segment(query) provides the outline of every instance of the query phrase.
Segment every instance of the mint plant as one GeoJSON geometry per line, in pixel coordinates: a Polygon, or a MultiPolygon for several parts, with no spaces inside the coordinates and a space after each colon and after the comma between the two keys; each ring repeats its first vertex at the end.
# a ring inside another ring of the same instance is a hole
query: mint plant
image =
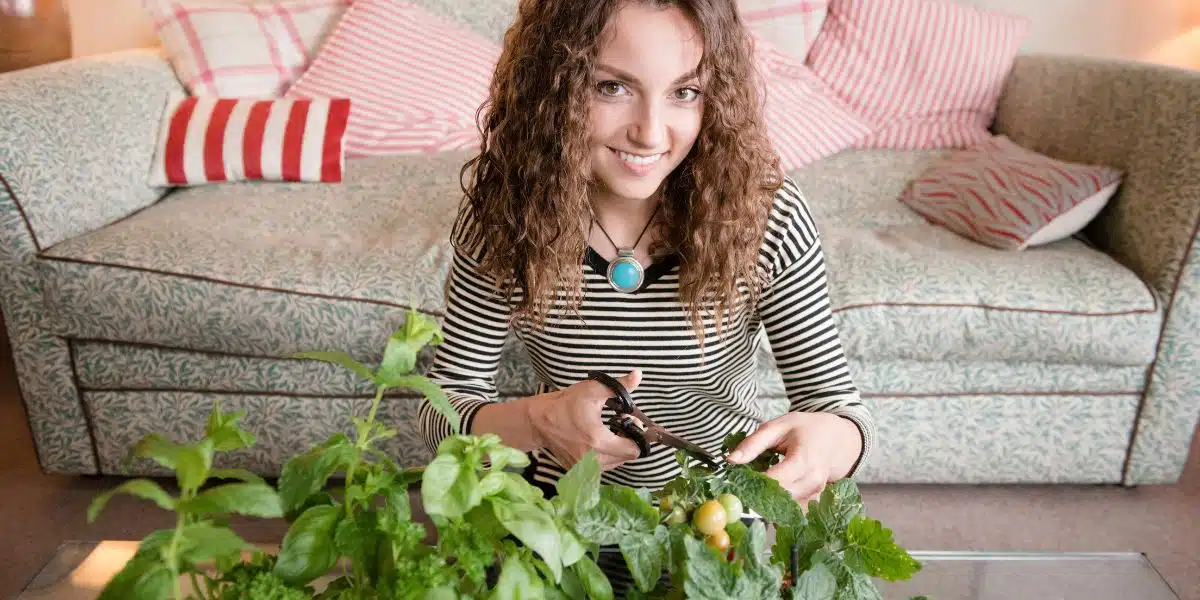
{"type": "MultiPolygon", "coordinates": [[[[88,509],[89,523],[95,520],[113,495],[128,493],[176,513],[176,528],[153,532],[142,540],[134,556],[103,590],[100,599],[251,600],[483,600],[527,598],[613,600],[615,590],[596,562],[601,545],[618,546],[636,582],[628,598],[780,598],[786,600],[852,600],[880,598],[871,578],[905,579],[921,568],[878,521],[866,518],[856,486],[848,479],[831,485],[805,511],[764,471],[780,457],[768,452],[748,465],[708,470],[680,452],[681,475],[659,492],[601,483],[601,468],[591,452],[564,475],[550,500],[520,475],[530,459],[494,435],[465,435],[457,430],[440,444],[432,461],[420,468],[402,468],[378,446],[399,432],[375,420],[386,391],[401,388],[415,390],[455,425],[460,421],[442,388],[415,372],[420,351],[443,341],[435,320],[411,310],[404,324],[390,336],[378,367],[373,369],[338,351],[301,352],[290,357],[338,364],[374,384],[376,392],[366,419],[352,416],[353,436],[339,433],[286,462],[274,486],[248,470],[213,468],[214,454],[250,447],[257,438],[238,424],[245,412],[225,412],[215,403],[201,439],[180,444],[153,433],[138,441],[127,460],[148,459],[174,472],[180,493],[172,495],[150,479],[133,479],[99,495],[88,509]],[[234,513],[256,518],[284,518],[290,526],[276,555],[248,543],[228,527],[234,513]],[[417,491],[434,530],[412,519],[411,491],[417,491]],[[748,527],[739,519],[744,507],[762,517],[748,527]],[[766,549],[766,524],[776,528],[775,546],[766,549]]],[[[726,439],[726,453],[746,435],[741,432],[726,439]]]]}

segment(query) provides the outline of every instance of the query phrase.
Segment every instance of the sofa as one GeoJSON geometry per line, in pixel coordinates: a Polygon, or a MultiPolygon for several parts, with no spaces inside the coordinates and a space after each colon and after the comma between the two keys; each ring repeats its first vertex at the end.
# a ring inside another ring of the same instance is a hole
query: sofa
{"type": "MultiPolygon", "coordinates": [[[[340,431],[352,431],[351,415],[365,416],[374,390],[341,367],[285,357],[294,351],[338,348],[369,364],[379,361],[388,336],[412,309],[439,316],[451,253],[447,237],[461,194],[458,175],[465,152],[348,159],[340,184],[245,182],[165,189],[146,184],[165,96],[181,86],[161,52],[149,49],[65,61],[0,76],[0,299],[24,402],[42,470],[62,474],[162,474],[152,464],[122,460],[140,437],[154,431],[182,441],[200,436],[212,405],[246,412],[243,422],[258,438],[249,449],[218,455],[216,464],[274,475],[288,458],[340,431]]],[[[1111,165],[1126,174],[1118,193],[1079,236],[1018,252],[989,249],[932,224],[896,200],[904,185],[946,150],[847,150],[792,172],[813,209],[825,247],[833,309],[856,382],[878,421],[878,451],[857,477],[863,483],[1163,484],[1178,480],[1200,413],[1200,113],[1200,74],[1151,65],[1081,57],[1022,54],[1006,82],[992,129],[1033,150],[1065,160],[1111,165]]],[[[420,464],[430,458],[416,427],[417,398],[399,393],[386,397],[380,415],[400,430],[386,448],[402,465],[420,464]]],[[[496,378],[504,399],[532,393],[536,377],[518,343],[511,343],[496,378]]],[[[785,396],[764,338],[759,368],[763,402],[778,410],[785,396]]]]}

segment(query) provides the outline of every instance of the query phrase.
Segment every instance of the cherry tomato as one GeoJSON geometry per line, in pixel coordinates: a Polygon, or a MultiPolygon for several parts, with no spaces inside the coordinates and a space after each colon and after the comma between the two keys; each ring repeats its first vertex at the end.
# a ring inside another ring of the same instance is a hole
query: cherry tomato
{"type": "Polygon", "coordinates": [[[724,531],[727,521],[725,509],[717,500],[711,500],[706,502],[696,509],[693,515],[693,526],[700,532],[706,535],[711,536],[724,531]]]}
{"type": "Polygon", "coordinates": [[[731,541],[728,532],[721,530],[714,534],[708,535],[705,541],[707,546],[716,550],[723,552],[728,549],[731,541]]]}
{"type": "Polygon", "coordinates": [[[687,513],[681,506],[674,506],[671,510],[666,520],[667,524],[674,525],[684,523],[687,521],[687,513]]]}
{"type": "Polygon", "coordinates": [[[728,522],[732,522],[740,520],[744,515],[743,505],[740,499],[735,495],[728,493],[724,493],[719,496],[718,500],[724,508],[726,512],[726,517],[728,522]]]}

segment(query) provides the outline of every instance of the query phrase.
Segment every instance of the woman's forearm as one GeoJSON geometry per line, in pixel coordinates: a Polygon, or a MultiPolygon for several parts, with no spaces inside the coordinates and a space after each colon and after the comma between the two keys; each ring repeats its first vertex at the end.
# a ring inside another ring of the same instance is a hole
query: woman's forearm
{"type": "Polygon", "coordinates": [[[491,433],[499,436],[505,444],[516,449],[527,452],[542,448],[532,420],[530,411],[536,397],[527,397],[504,403],[493,403],[480,408],[472,421],[470,434],[479,435],[491,433]]]}

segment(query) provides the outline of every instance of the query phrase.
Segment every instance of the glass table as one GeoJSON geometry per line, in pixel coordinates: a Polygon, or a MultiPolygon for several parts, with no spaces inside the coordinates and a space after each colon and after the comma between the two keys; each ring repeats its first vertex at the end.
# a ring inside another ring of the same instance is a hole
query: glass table
{"type": "MultiPolygon", "coordinates": [[[[923,563],[923,569],[910,580],[903,582],[877,582],[885,600],[903,600],[912,596],[924,595],[935,600],[1180,600],[1143,554],[1131,552],[1113,553],[936,552],[913,551],[912,555],[923,563]]],[[[137,541],[112,541],[90,542],[73,541],[62,544],[45,567],[26,587],[16,600],[92,600],[98,597],[105,582],[121,569],[137,548],[137,541]]]]}

